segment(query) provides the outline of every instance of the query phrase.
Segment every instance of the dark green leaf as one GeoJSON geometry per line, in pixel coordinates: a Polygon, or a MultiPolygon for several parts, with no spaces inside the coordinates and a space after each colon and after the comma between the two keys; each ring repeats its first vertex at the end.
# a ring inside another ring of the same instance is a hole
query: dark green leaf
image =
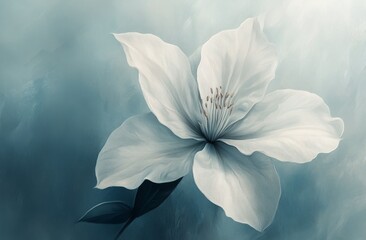
{"type": "Polygon", "coordinates": [[[131,207],[120,201],[112,201],[110,202],[104,202],[99,204],[95,206],[89,210],[80,218],[79,222],[104,223],[109,224],[117,224],[126,222],[130,217],[132,213],[132,211],[131,207]]]}
{"type": "Polygon", "coordinates": [[[154,183],[146,179],[138,189],[135,199],[134,207],[133,212],[133,217],[136,218],[154,209],[164,202],[164,201],[173,191],[180,182],[182,178],[181,178],[172,182],[162,183],[154,183]]]}
{"type": "Polygon", "coordinates": [[[139,217],[161,205],[165,200],[174,190],[181,180],[182,178],[175,181],[166,183],[154,183],[148,180],[145,180],[138,189],[136,195],[133,209],[124,203],[120,201],[114,201],[101,203],[90,209],[78,222],[104,223],[114,224],[121,223],[125,223],[121,229],[118,233],[115,239],[118,239],[127,227],[133,222],[135,218],[139,217]]]}

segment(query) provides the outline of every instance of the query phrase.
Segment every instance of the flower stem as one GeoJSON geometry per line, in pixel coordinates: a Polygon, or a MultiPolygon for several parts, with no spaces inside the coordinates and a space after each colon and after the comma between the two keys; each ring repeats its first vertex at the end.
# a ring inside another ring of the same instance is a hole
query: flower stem
{"type": "Polygon", "coordinates": [[[127,227],[131,224],[134,219],[132,216],[131,218],[129,218],[125,224],[123,226],[116,236],[115,239],[115,240],[119,240],[118,239],[122,234],[127,227]]]}

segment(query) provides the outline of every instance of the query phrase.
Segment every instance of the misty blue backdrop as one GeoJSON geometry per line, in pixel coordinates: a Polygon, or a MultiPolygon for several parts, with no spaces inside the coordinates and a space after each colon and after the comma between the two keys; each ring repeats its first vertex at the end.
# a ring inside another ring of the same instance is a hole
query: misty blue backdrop
{"type": "Polygon", "coordinates": [[[345,133],[338,149],[330,154],[320,154],[313,162],[301,165],[276,163],[282,186],[282,194],[275,218],[271,226],[261,233],[245,225],[237,223],[226,217],[222,210],[211,203],[197,190],[190,175],[185,177],[171,197],[157,209],[136,220],[125,232],[125,239],[273,239],[278,240],[291,239],[343,239],[362,240],[366,234],[366,63],[366,2],[362,0],[271,0],[263,1],[235,0],[231,1],[219,0],[144,0],[127,1],[123,0],[26,0],[12,1],[0,0],[0,240],[113,239],[120,226],[76,223],[77,219],[90,207],[102,201],[120,198],[131,201],[134,193],[118,189],[98,190],[93,188],[96,183],[94,168],[98,153],[110,133],[130,116],[148,111],[137,81],[137,72],[128,66],[121,47],[111,34],[132,31],[152,33],[178,46],[189,56],[211,36],[221,30],[236,27],[248,17],[259,16],[269,40],[275,44],[280,58],[276,76],[269,89],[289,88],[309,91],[320,95],[330,107],[333,116],[341,117],[345,122],[345,133]]]}

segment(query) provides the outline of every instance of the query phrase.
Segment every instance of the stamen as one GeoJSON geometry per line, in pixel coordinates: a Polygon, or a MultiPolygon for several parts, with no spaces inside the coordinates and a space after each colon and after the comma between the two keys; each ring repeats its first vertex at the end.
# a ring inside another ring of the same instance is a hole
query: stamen
{"type": "Polygon", "coordinates": [[[205,120],[200,125],[205,136],[208,141],[216,141],[225,130],[228,126],[229,116],[232,114],[234,102],[233,99],[233,93],[229,92],[223,90],[222,86],[211,88],[210,89],[211,94],[207,95],[205,99],[200,99],[201,105],[200,113],[203,114],[205,120]]]}

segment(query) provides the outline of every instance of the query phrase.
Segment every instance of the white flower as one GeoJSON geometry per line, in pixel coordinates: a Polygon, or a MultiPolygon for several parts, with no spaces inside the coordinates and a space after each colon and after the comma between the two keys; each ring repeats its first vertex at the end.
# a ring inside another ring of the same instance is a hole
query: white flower
{"type": "Polygon", "coordinates": [[[130,33],[116,34],[116,38],[123,46],[129,65],[137,69],[139,73],[139,81],[146,101],[152,113],[142,114],[128,119],[112,133],[100,153],[96,164],[97,187],[102,189],[112,186],[120,186],[132,189],[136,188],[146,179],[159,183],[173,181],[185,175],[193,168],[193,174],[196,185],[209,200],[224,209],[226,215],[239,222],[248,224],[260,231],[266,228],[272,221],[276,211],[281,192],[279,178],[270,158],[265,158],[263,154],[281,161],[301,163],[309,162],[320,153],[328,153],[337,148],[343,131],[343,121],[339,118],[332,118],[327,106],[319,96],[307,92],[287,89],[274,91],[265,95],[267,86],[274,77],[277,64],[277,59],[274,48],[267,40],[256,19],[247,19],[239,28],[218,33],[211,38],[202,46],[201,59],[197,71],[197,80],[193,77],[189,61],[183,52],[176,46],[166,43],[159,38],[150,34],[130,33]]]}

